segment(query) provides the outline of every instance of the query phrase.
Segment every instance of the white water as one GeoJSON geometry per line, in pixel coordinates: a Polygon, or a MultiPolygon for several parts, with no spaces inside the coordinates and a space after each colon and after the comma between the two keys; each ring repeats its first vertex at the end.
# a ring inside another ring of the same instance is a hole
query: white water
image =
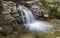
{"type": "Polygon", "coordinates": [[[49,22],[39,21],[35,19],[35,17],[33,16],[32,12],[28,8],[24,6],[20,6],[19,4],[18,9],[19,11],[23,11],[21,12],[22,18],[24,23],[25,22],[24,24],[24,26],[26,26],[27,29],[30,31],[41,31],[44,32],[52,28],[51,24],[48,23],[49,22]],[[25,17],[25,18],[24,18],[25,17]],[[26,22],[25,21],[26,21],[26,22]]]}

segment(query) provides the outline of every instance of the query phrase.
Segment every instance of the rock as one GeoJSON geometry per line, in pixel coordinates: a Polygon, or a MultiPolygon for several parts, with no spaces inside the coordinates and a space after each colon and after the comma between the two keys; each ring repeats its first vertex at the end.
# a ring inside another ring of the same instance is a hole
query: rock
{"type": "Polygon", "coordinates": [[[15,18],[10,15],[5,15],[4,17],[6,21],[13,21],[15,18]]]}
{"type": "Polygon", "coordinates": [[[60,8],[58,8],[58,11],[60,11],[60,8]]]}
{"type": "MultiPolygon", "coordinates": [[[[16,3],[10,1],[6,2],[8,1],[3,1],[2,3],[3,5],[3,9],[4,7],[3,11],[4,19],[7,21],[14,21],[15,19],[12,13],[16,13],[17,12],[16,7],[16,3]]],[[[16,18],[16,15],[15,16],[16,18]]]]}
{"type": "Polygon", "coordinates": [[[52,5],[48,5],[53,8],[54,7],[53,3],[52,5]]]}
{"type": "Polygon", "coordinates": [[[3,10],[2,4],[1,0],[0,1],[0,13],[1,11],[2,10],[3,10]]]}
{"type": "MultiPolygon", "coordinates": [[[[19,14],[21,14],[17,11],[16,3],[9,1],[8,2],[7,1],[2,1],[2,5],[4,9],[3,9],[2,15],[0,14],[0,26],[1,28],[0,28],[0,32],[2,35],[7,35],[8,34],[14,33],[14,31],[17,31],[18,30],[20,33],[23,33],[25,30],[24,26],[22,26],[21,17],[19,14]],[[2,15],[4,15],[2,16],[2,15]]],[[[18,32],[17,33],[18,33],[18,32]]]]}
{"type": "Polygon", "coordinates": [[[40,18],[38,17],[43,16],[44,12],[44,9],[43,11],[41,7],[39,6],[43,5],[37,0],[35,1],[26,1],[25,5],[26,4],[25,6],[29,8],[33,13],[35,16],[35,17],[40,18]]]}
{"type": "Polygon", "coordinates": [[[58,35],[57,38],[60,38],[58,35]]]}
{"type": "Polygon", "coordinates": [[[5,25],[5,21],[2,13],[3,10],[2,1],[0,0],[0,27],[4,25],[5,25]]]}
{"type": "Polygon", "coordinates": [[[0,26],[0,32],[4,31],[3,30],[2,26],[1,28],[0,26]]]}
{"type": "Polygon", "coordinates": [[[42,9],[39,5],[35,4],[33,5],[31,5],[31,9],[36,17],[41,18],[39,17],[43,17],[44,12],[45,13],[43,9],[42,11],[42,9]]]}
{"type": "Polygon", "coordinates": [[[49,17],[49,15],[48,14],[44,14],[44,17],[49,17]]]}
{"type": "Polygon", "coordinates": [[[60,0],[46,0],[49,2],[60,2],[60,0]]]}

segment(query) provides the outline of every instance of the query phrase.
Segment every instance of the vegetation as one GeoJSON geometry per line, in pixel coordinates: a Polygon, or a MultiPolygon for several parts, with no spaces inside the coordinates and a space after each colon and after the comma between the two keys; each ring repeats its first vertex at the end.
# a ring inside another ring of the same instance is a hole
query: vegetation
{"type": "Polygon", "coordinates": [[[50,13],[54,15],[56,17],[60,18],[60,2],[49,2],[45,0],[41,0],[42,5],[43,3],[43,7],[46,11],[47,9],[46,14],[48,12],[49,15],[50,13]]]}
{"type": "MultiPolygon", "coordinates": [[[[60,27],[60,20],[59,20],[60,19],[60,2],[49,2],[45,0],[41,0],[39,2],[41,2],[42,3],[42,6],[40,6],[41,8],[44,9],[45,13],[47,14],[50,15],[50,18],[55,18],[55,19],[48,19],[49,22],[52,23],[56,28],[53,31],[49,31],[48,33],[43,33],[43,32],[37,33],[37,34],[35,33],[35,34],[29,32],[29,33],[26,30],[24,26],[22,26],[24,24],[20,23],[21,21],[19,20],[19,21],[15,20],[11,22],[7,22],[4,19],[3,15],[2,15],[2,10],[3,10],[2,2],[0,1],[0,38],[57,38],[57,36],[59,36],[59,38],[60,38],[60,35],[57,35],[60,34],[60,31],[59,31],[60,29],[58,31],[56,31],[57,27],[60,27]],[[54,17],[51,17],[51,16],[54,16],[54,17]],[[1,18],[3,18],[1,19],[1,18]],[[2,21],[3,20],[3,21],[2,21]],[[19,21],[20,21],[20,22],[19,21]],[[59,32],[59,33],[58,33],[59,32]]],[[[16,1],[14,1],[15,3],[16,1]]],[[[7,1],[5,0],[5,1],[7,1]]],[[[13,0],[12,1],[13,1],[13,0]]],[[[22,0],[23,1],[23,0],[22,0]]],[[[24,1],[25,1],[25,0],[24,1]]],[[[33,5],[33,4],[32,5],[33,5]]],[[[13,15],[13,14],[12,14],[13,15]]]]}

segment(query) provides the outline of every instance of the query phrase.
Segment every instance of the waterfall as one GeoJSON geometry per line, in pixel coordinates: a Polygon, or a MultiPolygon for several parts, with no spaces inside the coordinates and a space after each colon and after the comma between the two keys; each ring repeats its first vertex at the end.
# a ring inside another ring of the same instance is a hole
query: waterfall
{"type": "Polygon", "coordinates": [[[30,10],[26,7],[21,5],[18,6],[18,11],[20,11],[22,16],[22,19],[24,23],[24,27],[25,25],[26,27],[29,31],[43,31],[43,32],[47,31],[47,30],[52,28],[53,26],[47,22],[41,21],[36,20],[34,16],[30,10]]]}
{"type": "MultiPolygon", "coordinates": [[[[35,22],[34,21],[35,19],[31,11],[29,10],[27,10],[29,9],[23,6],[19,6],[19,10],[21,11],[22,19],[27,19],[26,20],[27,25],[29,23],[35,22]],[[24,18],[24,17],[25,17],[26,18],[24,18]]],[[[25,21],[25,20],[23,21],[24,23],[25,21]]]]}

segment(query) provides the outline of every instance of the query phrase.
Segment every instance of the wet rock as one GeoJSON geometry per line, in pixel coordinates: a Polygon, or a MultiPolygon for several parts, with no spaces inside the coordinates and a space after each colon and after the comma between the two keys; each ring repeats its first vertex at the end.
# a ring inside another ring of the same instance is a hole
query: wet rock
{"type": "Polygon", "coordinates": [[[41,6],[43,5],[38,1],[40,0],[35,0],[37,1],[26,1],[25,5],[26,4],[25,6],[27,7],[32,11],[36,18],[38,18],[42,16],[43,17],[44,12],[45,14],[44,10],[42,10],[41,6]]]}
{"type": "Polygon", "coordinates": [[[31,7],[34,14],[37,18],[42,17],[43,17],[44,12],[45,13],[43,9],[42,11],[42,9],[39,5],[35,4],[36,5],[32,5],[31,7]]]}

